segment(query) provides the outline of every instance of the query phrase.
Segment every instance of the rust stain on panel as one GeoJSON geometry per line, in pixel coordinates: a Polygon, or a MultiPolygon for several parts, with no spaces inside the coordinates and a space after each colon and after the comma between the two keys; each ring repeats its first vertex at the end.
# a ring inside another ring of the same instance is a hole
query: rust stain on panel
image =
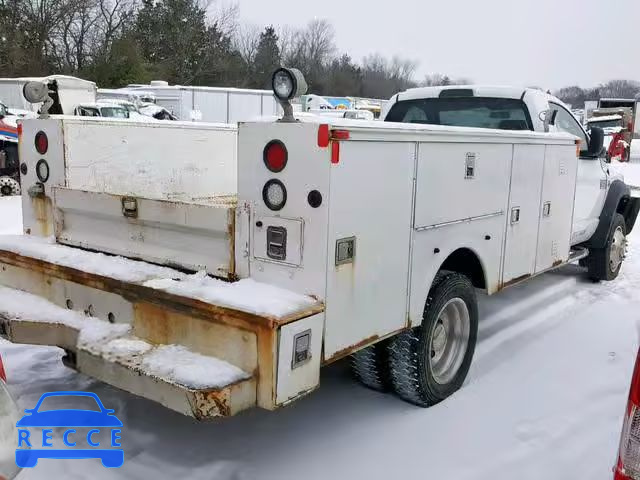
{"type": "Polygon", "coordinates": [[[498,291],[509,287],[519,283],[531,277],[531,274],[526,274],[519,277],[510,280],[499,285],[498,290],[497,288],[498,291]]]}
{"type": "Polygon", "coordinates": [[[194,417],[199,420],[203,420],[218,417],[228,417],[232,415],[231,408],[229,402],[229,391],[225,389],[226,390],[212,391],[195,391],[193,394],[193,399],[192,408],[194,417]]]}
{"type": "Polygon", "coordinates": [[[252,331],[220,324],[174,312],[148,303],[134,304],[133,335],[155,344],[176,344],[183,345],[191,350],[204,355],[214,356],[230,363],[247,372],[255,372],[257,368],[257,334],[252,331]]]}
{"type": "Polygon", "coordinates": [[[359,350],[364,347],[374,343],[381,338],[377,335],[373,335],[362,340],[354,344],[344,348],[334,353],[329,359],[325,359],[325,363],[329,363],[338,360],[347,356],[359,350]]]}

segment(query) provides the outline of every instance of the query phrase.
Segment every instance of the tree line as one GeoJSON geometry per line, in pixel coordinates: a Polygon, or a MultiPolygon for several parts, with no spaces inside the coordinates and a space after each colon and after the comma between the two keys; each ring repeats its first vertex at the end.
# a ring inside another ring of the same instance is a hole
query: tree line
{"type": "Polygon", "coordinates": [[[627,80],[613,80],[592,88],[584,88],[577,86],[573,86],[562,88],[555,92],[555,95],[566,103],[571,105],[575,108],[582,108],[586,101],[595,101],[601,98],[615,98],[634,99],[640,92],[640,82],[627,80]]]}
{"type": "Polygon", "coordinates": [[[146,83],[153,79],[167,80],[171,84],[270,88],[270,74],[281,65],[294,66],[302,70],[313,94],[388,98],[396,92],[422,84],[451,84],[457,81],[444,75],[430,75],[422,83],[414,80],[417,62],[397,56],[388,58],[373,53],[358,62],[337,49],[333,26],[326,20],[312,20],[302,28],[243,25],[239,24],[237,7],[218,8],[211,0],[0,0],[0,73],[5,77],[49,75],[55,73],[73,75],[92,80],[102,87],[119,87],[132,83],[146,83]]]}
{"type": "MultiPolygon", "coordinates": [[[[432,74],[416,81],[417,62],[398,56],[387,58],[376,53],[357,61],[337,48],[333,26],[327,20],[317,19],[302,27],[283,27],[247,25],[239,23],[237,6],[221,7],[213,0],[0,0],[0,75],[6,77],[68,74],[92,80],[102,87],[116,87],[158,79],[167,80],[170,84],[270,88],[271,73],[280,65],[293,66],[302,70],[313,94],[388,98],[395,93],[412,87],[471,83],[466,79],[458,79],[440,74],[432,74]]],[[[592,89],[583,89],[576,86],[561,89],[555,93],[564,101],[578,107],[586,100],[604,97],[630,97],[640,92],[640,83],[616,80],[592,89]]]]}

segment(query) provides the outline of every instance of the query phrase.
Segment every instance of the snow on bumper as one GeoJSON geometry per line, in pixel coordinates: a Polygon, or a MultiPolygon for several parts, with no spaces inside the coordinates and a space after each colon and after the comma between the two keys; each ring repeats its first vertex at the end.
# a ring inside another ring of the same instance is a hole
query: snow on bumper
{"type": "Polygon", "coordinates": [[[271,410],[287,404],[316,388],[319,382],[324,306],[315,300],[248,280],[227,285],[200,275],[191,276],[168,269],[53,244],[25,240],[22,245],[5,237],[0,244],[0,324],[5,336],[15,343],[59,346],[67,352],[65,363],[83,373],[137,395],[153,400],[181,413],[201,419],[232,415],[254,406],[271,410]],[[291,360],[294,340],[299,334],[312,331],[308,338],[313,349],[308,361],[294,371],[291,360]]]}
{"type": "Polygon", "coordinates": [[[113,324],[91,317],[83,317],[79,313],[61,308],[37,296],[9,288],[0,287],[0,333],[14,343],[57,345],[67,352],[65,360],[68,365],[90,376],[143,397],[151,399],[181,413],[201,419],[232,415],[255,405],[255,382],[250,374],[220,359],[192,352],[183,346],[173,345],[154,345],[131,334],[131,326],[124,324],[113,324]]]}

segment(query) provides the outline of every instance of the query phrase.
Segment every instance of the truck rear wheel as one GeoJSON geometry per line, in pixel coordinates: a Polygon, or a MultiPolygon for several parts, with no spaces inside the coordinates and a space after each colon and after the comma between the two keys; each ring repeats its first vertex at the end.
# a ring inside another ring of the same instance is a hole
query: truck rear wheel
{"type": "Polygon", "coordinates": [[[384,340],[361,350],[351,355],[351,366],[354,377],[365,386],[374,390],[384,392],[391,390],[388,355],[388,341],[384,340]]]}
{"type": "Polygon", "coordinates": [[[595,281],[610,281],[615,279],[619,274],[626,252],[627,243],[626,236],[626,224],[623,215],[616,213],[613,219],[610,231],[605,248],[599,249],[592,249],[586,260],[589,278],[595,281]]]}
{"type": "Polygon", "coordinates": [[[395,392],[406,401],[424,407],[428,407],[438,403],[451,395],[461,387],[469,370],[476,344],[478,323],[478,311],[475,290],[469,278],[459,273],[442,272],[437,275],[429,293],[424,312],[422,325],[394,337],[390,340],[389,353],[391,380],[395,392]]]}

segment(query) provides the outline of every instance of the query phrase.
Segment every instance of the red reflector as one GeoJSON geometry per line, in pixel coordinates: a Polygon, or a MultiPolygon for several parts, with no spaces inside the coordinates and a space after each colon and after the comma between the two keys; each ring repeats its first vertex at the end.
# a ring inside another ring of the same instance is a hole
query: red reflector
{"type": "Polygon", "coordinates": [[[328,124],[321,124],[318,129],[318,135],[317,142],[319,147],[324,148],[328,147],[330,139],[330,133],[328,124]]]}
{"type": "Polygon", "coordinates": [[[22,123],[19,123],[17,127],[17,131],[19,137],[20,136],[22,135],[23,126],[22,128],[22,123]]]}
{"type": "Polygon", "coordinates": [[[263,154],[263,160],[267,168],[272,172],[277,173],[283,170],[287,164],[288,154],[286,147],[280,140],[273,140],[266,145],[263,154]]]}
{"type": "Polygon", "coordinates": [[[349,140],[350,136],[350,132],[346,130],[332,130],[331,135],[332,139],[337,140],[349,140]]]}
{"type": "Polygon", "coordinates": [[[42,155],[46,154],[48,150],[48,140],[47,136],[44,132],[40,131],[36,134],[35,139],[35,147],[38,153],[42,155]]]}
{"type": "Polygon", "coordinates": [[[331,163],[334,164],[338,164],[340,159],[340,143],[335,141],[333,143],[332,141],[331,159],[331,163]]]}

